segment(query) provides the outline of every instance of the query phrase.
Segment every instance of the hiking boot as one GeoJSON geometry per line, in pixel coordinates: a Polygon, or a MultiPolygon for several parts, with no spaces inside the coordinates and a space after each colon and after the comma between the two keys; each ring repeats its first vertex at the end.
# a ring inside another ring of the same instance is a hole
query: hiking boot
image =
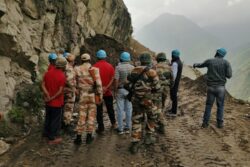
{"type": "Polygon", "coordinates": [[[144,141],[145,144],[148,145],[154,144],[156,141],[156,139],[151,135],[153,134],[146,134],[144,141]]]}
{"type": "Polygon", "coordinates": [[[157,129],[158,133],[161,134],[165,134],[165,128],[164,124],[160,123],[158,128],[157,129]]]}
{"type": "Polygon", "coordinates": [[[218,122],[220,123],[217,123],[217,128],[221,129],[221,128],[225,127],[224,126],[222,122],[218,122]]]}
{"type": "Polygon", "coordinates": [[[88,133],[86,137],[86,144],[91,144],[92,143],[94,139],[91,133],[88,133]]]}
{"type": "Polygon", "coordinates": [[[81,135],[77,135],[74,141],[74,142],[76,145],[80,145],[82,142],[81,136],[82,137],[81,135]]]}
{"type": "Polygon", "coordinates": [[[135,154],[138,153],[139,147],[139,142],[132,142],[129,148],[129,150],[131,154],[135,154]]]}
{"type": "Polygon", "coordinates": [[[208,128],[209,124],[204,122],[203,122],[201,127],[204,128],[208,128]]]}
{"type": "Polygon", "coordinates": [[[130,129],[128,128],[124,128],[124,132],[127,134],[131,133],[130,132],[130,129]]]}
{"type": "Polygon", "coordinates": [[[58,137],[53,140],[49,140],[48,143],[49,145],[53,145],[60,144],[62,142],[62,138],[60,137],[58,137]]]}

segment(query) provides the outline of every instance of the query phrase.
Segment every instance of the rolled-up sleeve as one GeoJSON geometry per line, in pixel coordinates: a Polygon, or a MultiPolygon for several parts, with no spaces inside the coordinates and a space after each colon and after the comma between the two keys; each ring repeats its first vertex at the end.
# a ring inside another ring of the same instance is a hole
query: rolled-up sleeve
{"type": "Polygon", "coordinates": [[[172,68],[173,78],[174,82],[177,76],[178,70],[178,64],[175,62],[174,62],[171,67],[172,68]]]}

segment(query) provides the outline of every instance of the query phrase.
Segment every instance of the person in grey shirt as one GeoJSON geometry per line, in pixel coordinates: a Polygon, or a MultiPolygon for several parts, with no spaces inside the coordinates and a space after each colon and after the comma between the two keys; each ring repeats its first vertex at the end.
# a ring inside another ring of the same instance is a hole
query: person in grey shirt
{"type": "Polygon", "coordinates": [[[227,51],[223,48],[219,48],[221,49],[218,49],[214,58],[213,59],[209,59],[204,62],[200,64],[197,63],[193,64],[194,69],[195,68],[201,68],[206,67],[208,68],[207,75],[207,97],[205,110],[203,118],[203,122],[202,127],[206,129],[209,125],[209,121],[212,107],[215,100],[216,100],[217,108],[217,127],[219,128],[223,128],[223,121],[224,107],[225,89],[225,85],[228,77],[229,80],[232,76],[232,69],[230,63],[226,60],[224,58],[227,53],[227,51]]]}
{"type": "Polygon", "coordinates": [[[134,68],[134,66],[129,63],[131,61],[130,54],[127,52],[122,52],[120,55],[120,62],[117,67],[116,65],[115,72],[115,93],[114,93],[116,98],[117,108],[117,116],[118,126],[117,130],[118,134],[129,133],[131,128],[132,107],[132,104],[126,97],[128,93],[128,92],[124,87],[124,83],[125,85],[127,81],[127,77],[131,72],[134,68]],[[123,126],[123,119],[124,111],[126,116],[125,121],[126,119],[125,129],[123,126]]]}

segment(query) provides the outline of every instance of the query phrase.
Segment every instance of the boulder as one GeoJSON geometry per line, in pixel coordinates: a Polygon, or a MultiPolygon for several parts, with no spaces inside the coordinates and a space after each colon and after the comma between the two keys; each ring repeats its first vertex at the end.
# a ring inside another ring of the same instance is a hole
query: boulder
{"type": "Polygon", "coordinates": [[[10,146],[10,145],[1,140],[0,141],[0,155],[1,155],[5,153],[9,150],[10,146]]]}

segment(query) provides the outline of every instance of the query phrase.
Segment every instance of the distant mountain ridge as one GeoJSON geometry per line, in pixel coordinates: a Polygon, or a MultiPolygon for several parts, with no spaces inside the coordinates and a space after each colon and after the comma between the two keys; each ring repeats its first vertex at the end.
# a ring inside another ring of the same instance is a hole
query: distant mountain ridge
{"type": "Polygon", "coordinates": [[[235,57],[231,58],[231,62],[233,69],[233,77],[228,83],[228,88],[230,92],[234,97],[239,98],[250,101],[250,48],[246,48],[248,49],[243,50],[238,54],[237,54],[233,56],[235,57]]]}
{"type": "Polygon", "coordinates": [[[220,47],[220,43],[218,39],[207,32],[192,21],[185,17],[180,15],[174,15],[166,13],[157,18],[151,23],[147,25],[140,30],[135,34],[136,39],[151,49],[158,52],[162,51],[166,52],[170,55],[171,50],[178,48],[182,54],[182,58],[186,64],[191,64],[195,62],[199,62],[214,55],[216,48],[220,47]]]}

